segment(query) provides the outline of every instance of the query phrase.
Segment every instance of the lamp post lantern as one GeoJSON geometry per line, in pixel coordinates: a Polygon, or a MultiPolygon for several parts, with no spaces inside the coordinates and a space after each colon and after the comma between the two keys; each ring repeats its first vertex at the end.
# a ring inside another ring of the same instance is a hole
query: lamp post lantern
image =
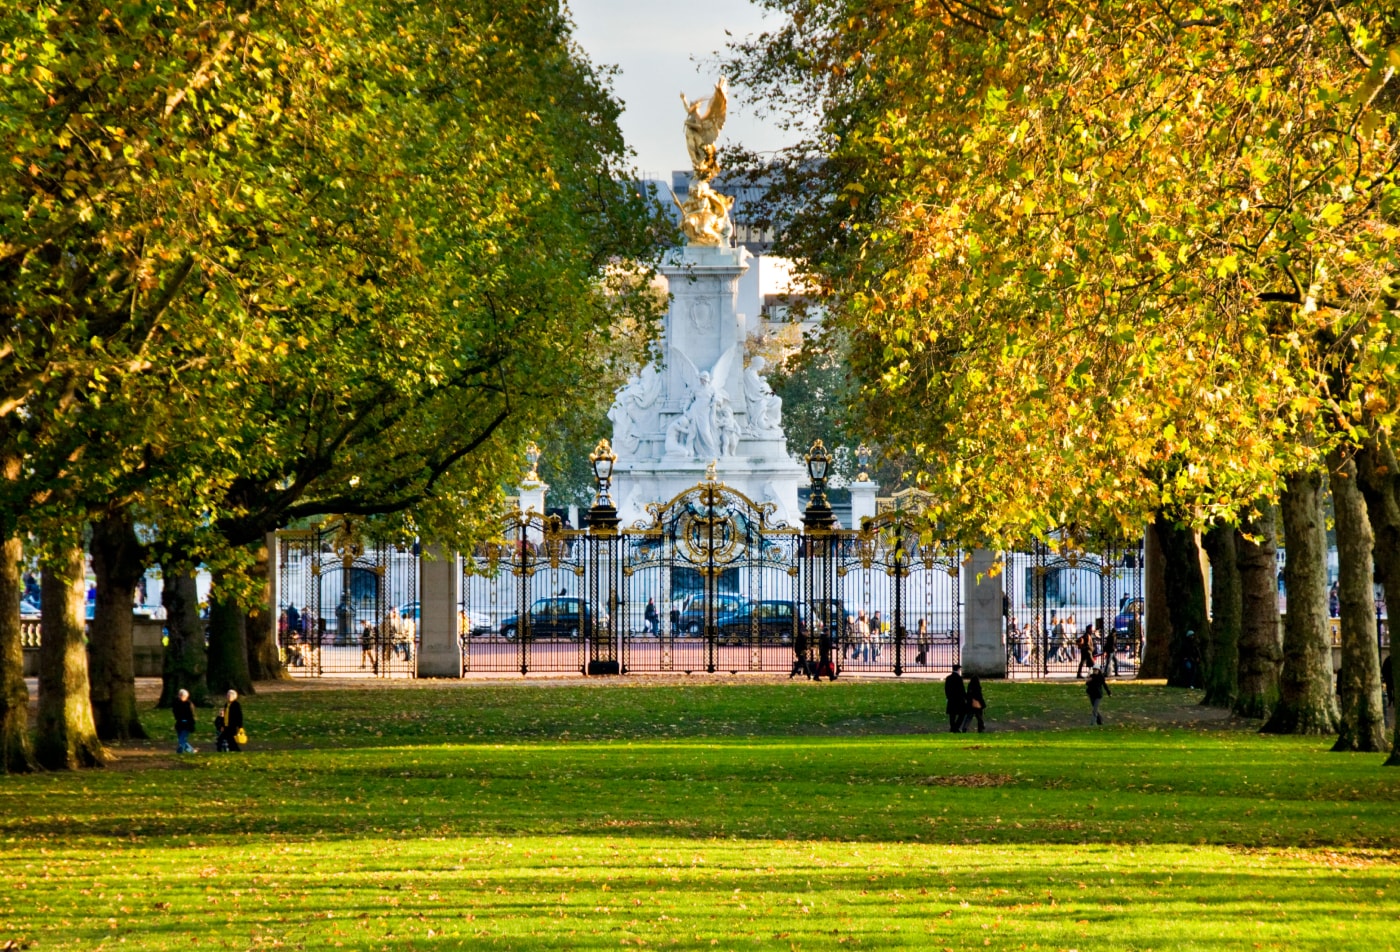
{"type": "Polygon", "coordinates": [[[620,520],[610,493],[612,476],[617,457],[612,451],[608,440],[605,438],[600,440],[595,449],[588,457],[594,472],[597,488],[595,502],[589,511],[589,527],[608,530],[616,530],[620,520]]]}
{"type": "Polygon", "coordinates": [[[805,457],[807,467],[812,486],[808,505],[803,516],[803,524],[807,529],[829,530],[835,527],[835,518],[827,498],[825,491],[831,459],[821,439],[816,439],[805,457]]]}

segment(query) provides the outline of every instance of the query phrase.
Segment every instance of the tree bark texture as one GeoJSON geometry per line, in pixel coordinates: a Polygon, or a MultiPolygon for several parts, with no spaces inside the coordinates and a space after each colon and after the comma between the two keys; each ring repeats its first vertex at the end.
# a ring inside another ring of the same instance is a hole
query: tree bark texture
{"type": "Polygon", "coordinates": [[[272,587],[269,574],[273,569],[266,544],[262,544],[257,547],[254,565],[250,570],[255,580],[261,583],[262,595],[257,605],[247,613],[245,623],[248,651],[248,663],[249,675],[253,681],[284,680],[290,677],[280,657],[275,626],[279,608],[272,603],[272,587]]]}
{"type": "Polygon", "coordinates": [[[1242,607],[1241,581],[1234,526],[1216,525],[1203,536],[1203,545],[1209,557],[1211,573],[1211,612],[1209,640],[1203,641],[1202,678],[1205,693],[1202,704],[1230,709],[1236,696],[1242,607]]]}
{"type": "Polygon", "coordinates": [[[1137,677],[1144,679],[1163,679],[1167,677],[1171,655],[1171,622],[1168,611],[1164,567],[1164,557],[1154,524],[1145,534],[1144,560],[1145,644],[1137,677]]]}
{"type": "MultiPolygon", "coordinates": [[[[1387,605],[1400,602],[1400,535],[1400,465],[1388,443],[1373,437],[1361,447],[1356,456],[1358,486],[1365,499],[1373,534],[1373,560],[1377,579],[1382,583],[1387,605]]],[[[1392,751],[1386,766],[1400,766],[1400,717],[1397,717],[1392,742],[1392,751]]]]}
{"type": "Polygon", "coordinates": [[[0,540],[0,773],[22,773],[31,771],[35,765],[29,736],[28,713],[29,696],[23,673],[23,653],[20,608],[22,592],[21,574],[23,553],[21,539],[12,535],[0,540]]]}
{"type": "Polygon", "coordinates": [[[1278,598],[1276,548],[1276,513],[1272,503],[1263,502],[1259,516],[1242,523],[1236,541],[1241,593],[1241,610],[1237,689],[1233,712],[1242,717],[1265,719],[1271,714],[1278,701],[1280,668],[1282,660],[1278,598]]]}
{"type": "MultiPolygon", "coordinates": [[[[248,655],[245,612],[234,597],[226,594],[214,594],[210,601],[207,682],[210,692],[215,695],[223,694],[231,688],[242,694],[251,693],[252,685],[248,667],[248,655]]],[[[220,579],[215,578],[214,593],[220,592],[220,579]]]]}
{"type": "Polygon", "coordinates": [[[195,576],[190,570],[165,573],[162,598],[166,614],[167,643],[164,652],[162,693],[159,707],[170,707],[180,689],[188,690],[194,703],[203,706],[209,704],[209,693],[206,680],[207,664],[204,623],[199,614],[198,594],[195,576]]]}
{"type": "Polygon", "coordinates": [[[1342,652],[1339,680],[1340,734],[1333,751],[1380,751],[1387,748],[1374,594],[1373,536],[1364,499],[1358,487],[1354,460],[1335,451],[1328,456],[1339,561],[1338,585],[1342,652]]]}
{"type": "Polygon", "coordinates": [[[108,757],[96,733],[91,704],[85,636],[85,556],[80,544],[68,544],[52,556],[42,572],[42,610],[39,670],[39,701],[35,756],[38,763],[48,769],[67,770],[104,765],[108,757]]]}
{"type": "Polygon", "coordinates": [[[1327,548],[1322,505],[1322,478],[1318,472],[1288,475],[1280,503],[1286,553],[1284,575],[1287,603],[1283,641],[1283,663],[1280,675],[1280,700],[1262,730],[1267,733],[1294,734],[1329,734],[1337,731],[1338,721],[1331,656],[1326,565],[1327,548]]]}
{"type": "Polygon", "coordinates": [[[133,619],[132,607],[136,585],[145,572],[144,551],[137,536],[129,511],[124,508],[110,513],[93,523],[91,549],[97,592],[94,616],[90,629],[91,697],[97,732],[101,740],[142,739],[147,737],[137,713],[132,639],[133,619]]]}
{"type": "Polygon", "coordinates": [[[1201,644],[1210,641],[1210,624],[1207,616],[1205,582],[1201,569],[1200,552],[1193,530],[1178,525],[1160,512],[1154,526],[1163,555],[1166,604],[1171,626],[1170,651],[1167,674],[1167,685],[1188,688],[1200,686],[1201,644]]]}

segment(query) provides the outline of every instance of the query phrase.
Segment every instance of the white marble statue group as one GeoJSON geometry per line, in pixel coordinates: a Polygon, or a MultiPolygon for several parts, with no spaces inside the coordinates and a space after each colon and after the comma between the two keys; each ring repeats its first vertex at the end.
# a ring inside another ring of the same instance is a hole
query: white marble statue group
{"type": "Polygon", "coordinates": [[[719,382],[726,380],[740,349],[737,345],[729,349],[710,370],[699,370],[682,352],[672,349],[667,357],[675,371],[670,375],[676,392],[664,401],[665,380],[654,364],[649,364],[619,393],[608,415],[613,424],[614,445],[627,454],[638,454],[644,440],[661,441],[665,458],[708,460],[738,455],[743,437],[759,440],[782,438],[781,418],[782,402],[762,376],[767,361],[761,356],[755,356],[743,373],[743,411],[746,424],[741,425],[731,396],[719,382]]]}

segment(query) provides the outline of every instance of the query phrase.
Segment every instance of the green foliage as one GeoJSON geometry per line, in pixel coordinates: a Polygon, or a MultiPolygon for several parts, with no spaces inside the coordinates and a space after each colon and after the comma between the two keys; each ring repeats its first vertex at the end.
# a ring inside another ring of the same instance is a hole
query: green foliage
{"type": "Polygon", "coordinates": [[[634,343],[618,330],[650,327],[658,305],[622,265],[651,255],[661,226],[652,207],[624,185],[617,103],[569,41],[567,21],[557,8],[454,0],[426,4],[300,2],[282,6],[132,4],[118,11],[31,1],[3,13],[0,31],[6,62],[29,64],[0,77],[0,140],[15,158],[0,178],[0,201],[11,210],[0,234],[0,329],[0,447],[26,458],[25,477],[4,485],[9,500],[66,511],[116,499],[139,502],[179,558],[211,559],[290,520],[326,512],[392,515],[398,526],[450,542],[468,539],[495,503],[525,441],[560,414],[559,383],[635,362],[634,343]]]}
{"type": "MultiPolygon", "coordinates": [[[[496,942],[515,949],[636,945],[820,947],[1235,948],[1243,941],[1279,948],[1371,949],[1397,941],[1393,864],[1395,785],[1373,757],[1328,754],[1321,740],[1264,737],[1202,716],[1193,693],[1135,684],[1114,685],[1109,729],[1090,731],[1081,685],[988,684],[992,733],[974,737],[941,733],[937,682],[808,685],[473,685],[351,689],[302,685],[244,700],[252,746],[242,754],[177,757],[138,743],[123,748],[123,769],[83,775],[10,778],[0,790],[0,854],[6,865],[6,937],[53,949],[88,948],[105,940],[168,950],[209,942],[368,947],[496,942]]],[[[168,712],[149,712],[146,725],[173,745],[168,712]]],[[[200,709],[203,738],[213,712],[200,709]]]]}
{"type": "Polygon", "coordinates": [[[1153,509],[1171,508],[1203,520],[1275,491],[1281,473],[1315,464],[1331,433],[1354,439],[1369,426],[1393,426],[1396,229],[1400,28],[1393,5],[1372,0],[1334,8],[1290,1],[1154,6],[1107,0],[1088,6],[869,3],[864,0],[771,0],[788,19],[778,30],[736,50],[730,65],[739,82],[810,118],[811,139],[791,154],[778,193],[791,215],[780,244],[807,269],[835,324],[849,336],[863,427],[907,450],[920,481],[943,501],[945,524],[970,536],[1005,540],[1077,520],[1136,528],[1153,509]]]}

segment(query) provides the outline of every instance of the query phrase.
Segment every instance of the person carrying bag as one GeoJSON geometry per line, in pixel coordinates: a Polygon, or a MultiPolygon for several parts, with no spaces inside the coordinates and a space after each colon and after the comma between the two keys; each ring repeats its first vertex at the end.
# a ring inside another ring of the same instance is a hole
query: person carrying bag
{"type": "Polygon", "coordinates": [[[215,726],[218,732],[217,749],[222,752],[237,752],[249,741],[244,728],[244,721],[236,690],[230,689],[227,693],[227,701],[221,713],[215,720],[215,726]]]}

